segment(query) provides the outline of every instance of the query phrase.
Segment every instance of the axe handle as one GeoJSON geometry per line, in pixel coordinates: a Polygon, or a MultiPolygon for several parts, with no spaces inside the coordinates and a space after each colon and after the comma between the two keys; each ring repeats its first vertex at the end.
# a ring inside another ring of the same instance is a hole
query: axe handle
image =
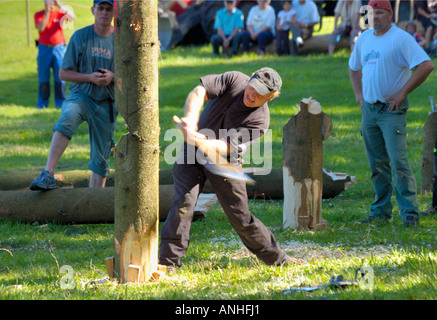
{"type": "MultiPolygon", "coordinates": [[[[214,149],[215,152],[208,152],[210,151],[208,147],[210,147],[210,145],[208,145],[207,140],[198,139],[194,139],[194,145],[199,148],[202,152],[206,154],[206,156],[213,162],[211,163],[220,164],[229,164],[229,162],[221,155],[217,149],[214,149]]],[[[182,121],[178,116],[174,115],[173,118],[173,122],[178,125],[182,125],[182,121]]]]}
{"type": "MultiPolygon", "coordinates": [[[[210,152],[208,152],[208,146],[206,140],[194,139],[195,143],[195,146],[199,148],[205,155],[206,153],[207,158],[211,160],[213,166],[217,168],[214,173],[220,175],[227,176],[232,175],[238,179],[246,181],[246,183],[255,183],[255,181],[244,173],[241,173],[233,166],[219,153],[216,148],[212,156],[210,152]],[[237,175],[233,174],[237,172],[237,175]]],[[[173,117],[173,122],[178,125],[181,125],[182,123],[181,119],[175,115],[173,117]]]]}

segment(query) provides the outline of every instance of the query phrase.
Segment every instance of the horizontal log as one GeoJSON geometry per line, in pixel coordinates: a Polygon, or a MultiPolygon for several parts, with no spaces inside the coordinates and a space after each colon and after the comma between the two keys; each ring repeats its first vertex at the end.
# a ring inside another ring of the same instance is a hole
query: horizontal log
{"type": "MultiPolygon", "coordinates": [[[[330,34],[324,34],[322,35],[317,35],[310,38],[304,41],[304,45],[297,50],[299,55],[303,54],[320,53],[328,53],[328,47],[330,34]]],[[[350,44],[349,37],[342,37],[336,45],[336,49],[349,48],[350,44]]],[[[266,46],[266,53],[271,54],[276,54],[276,40],[274,40],[266,46]]],[[[255,45],[249,48],[249,52],[257,52],[259,46],[255,45]]],[[[229,52],[225,50],[224,53],[225,55],[229,52]]],[[[290,41],[290,47],[292,44],[292,38],[290,41]]],[[[244,52],[240,48],[239,53],[244,52]]]]}
{"type": "MultiPolygon", "coordinates": [[[[114,187],[107,187],[105,188],[63,188],[44,192],[40,191],[29,191],[25,190],[13,191],[0,191],[0,221],[3,220],[19,221],[27,223],[37,222],[42,223],[71,224],[89,224],[114,223],[114,187]]],[[[166,220],[174,194],[174,189],[172,185],[159,186],[160,197],[159,204],[159,219],[161,222],[166,220]]],[[[205,216],[206,214],[217,201],[215,195],[209,195],[201,194],[195,210],[194,220],[205,216]]]]}
{"type": "MultiPolygon", "coordinates": [[[[282,168],[273,168],[267,175],[262,175],[262,169],[254,168],[244,168],[247,174],[257,182],[252,185],[247,185],[247,191],[250,198],[257,197],[264,197],[268,199],[283,199],[283,181],[282,168]]],[[[328,199],[333,198],[355,183],[355,178],[343,173],[334,173],[324,168],[323,179],[322,199],[328,199]]],[[[77,188],[83,188],[88,186],[89,182],[90,171],[84,170],[74,170],[70,171],[60,171],[55,174],[56,183],[58,188],[72,187],[77,188]]],[[[27,190],[30,183],[36,176],[34,172],[15,172],[11,173],[5,173],[0,175],[0,190],[27,190]]],[[[162,169],[159,174],[160,185],[173,185],[172,169],[162,169]]],[[[114,182],[115,173],[112,169],[107,179],[107,187],[114,187],[114,182]]],[[[212,193],[214,192],[209,182],[206,182],[203,193],[212,193]]]]}

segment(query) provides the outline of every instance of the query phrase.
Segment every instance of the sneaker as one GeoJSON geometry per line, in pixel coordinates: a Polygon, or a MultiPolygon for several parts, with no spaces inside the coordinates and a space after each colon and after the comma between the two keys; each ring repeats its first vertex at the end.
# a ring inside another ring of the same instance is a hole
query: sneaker
{"type": "Polygon", "coordinates": [[[43,170],[38,176],[30,185],[30,190],[43,190],[41,191],[51,190],[56,188],[56,184],[55,179],[53,175],[50,175],[49,171],[45,170],[43,170]]]}
{"type": "Polygon", "coordinates": [[[411,216],[411,215],[406,217],[404,223],[403,221],[403,226],[407,226],[407,227],[411,226],[414,227],[419,226],[419,218],[415,216],[411,216]]]}
{"type": "Polygon", "coordinates": [[[423,211],[419,211],[419,214],[422,215],[426,216],[431,214],[432,215],[436,213],[437,213],[437,207],[430,206],[429,208],[423,211]]]}
{"type": "Polygon", "coordinates": [[[301,48],[302,46],[303,48],[304,43],[303,39],[301,37],[297,37],[296,39],[296,43],[297,47],[301,48]]]}

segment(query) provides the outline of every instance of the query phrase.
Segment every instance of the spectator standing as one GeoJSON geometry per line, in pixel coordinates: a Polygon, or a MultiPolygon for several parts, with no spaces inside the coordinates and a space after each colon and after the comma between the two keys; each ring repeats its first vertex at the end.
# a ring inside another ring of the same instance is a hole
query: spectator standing
{"type": "Polygon", "coordinates": [[[430,46],[433,34],[434,26],[433,22],[430,20],[437,17],[435,10],[435,5],[433,0],[429,1],[430,0],[415,0],[416,12],[416,16],[423,26],[425,30],[425,42],[424,47],[427,51],[429,46],[430,46]]]}
{"type": "Polygon", "coordinates": [[[291,31],[292,31],[295,48],[297,53],[297,48],[303,46],[305,40],[311,38],[315,25],[320,22],[320,19],[317,7],[312,0],[293,0],[293,8],[296,12],[296,22],[291,25],[291,31]]]}
{"type": "Polygon", "coordinates": [[[355,43],[356,39],[361,31],[359,24],[360,17],[361,0],[339,0],[336,5],[334,10],[335,16],[334,25],[334,29],[329,38],[328,51],[329,55],[333,54],[335,50],[336,44],[342,36],[350,36],[350,50],[352,53],[355,43]],[[342,22],[338,23],[339,19],[342,22]]]}
{"type": "Polygon", "coordinates": [[[276,51],[278,55],[290,55],[290,39],[289,41],[290,27],[291,23],[295,23],[296,19],[296,12],[292,8],[292,1],[283,1],[283,9],[278,14],[276,25],[276,51]]]}
{"type": "Polygon", "coordinates": [[[63,23],[66,18],[70,21],[75,19],[74,13],[66,8],[59,0],[44,0],[45,9],[35,13],[34,18],[35,25],[39,33],[37,63],[39,88],[38,91],[38,98],[36,106],[38,109],[47,108],[49,103],[50,91],[50,82],[51,70],[53,70],[54,84],[55,108],[61,108],[65,98],[65,82],[59,78],[59,71],[65,52],[66,41],[63,31],[63,23]]]}
{"type": "Polygon", "coordinates": [[[391,219],[392,211],[391,197],[393,192],[392,171],[394,176],[394,185],[401,218],[404,226],[417,226],[419,222],[416,181],[407,159],[407,140],[406,117],[409,106],[407,95],[424,82],[434,67],[428,56],[409,34],[392,23],[393,15],[392,8],[388,0],[371,0],[369,4],[373,9],[373,29],[366,30],[359,36],[349,61],[350,76],[356,99],[362,111],[361,131],[371,172],[371,178],[375,193],[375,200],[370,206],[370,213],[368,218],[361,220],[362,223],[369,223],[376,219],[385,220],[391,219]]]}
{"type": "Polygon", "coordinates": [[[66,51],[60,70],[60,79],[72,82],[69,88],[70,92],[64,103],[60,118],[53,128],[53,135],[46,167],[30,185],[30,190],[48,190],[56,188],[54,176],[54,171],[72,136],[80,124],[84,121],[88,122],[90,141],[90,161],[87,168],[92,171],[89,186],[92,187],[104,187],[106,183],[106,177],[109,172],[109,161],[114,143],[113,139],[117,114],[114,108],[114,42],[112,21],[113,17],[113,1],[95,0],[91,10],[94,16],[94,24],[88,26],[76,31],[71,38],[66,51]]]}
{"type": "Polygon", "coordinates": [[[274,9],[270,5],[270,0],[257,0],[258,4],[254,6],[250,9],[246,23],[246,29],[242,34],[242,46],[245,53],[249,52],[250,44],[254,43],[258,45],[258,54],[265,54],[266,46],[273,41],[275,34],[275,27],[276,17],[274,9]]]}
{"type": "Polygon", "coordinates": [[[241,10],[236,7],[236,0],[224,0],[224,5],[225,7],[217,11],[214,23],[214,27],[217,31],[217,34],[215,34],[211,37],[210,41],[213,47],[213,53],[218,56],[219,52],[219,47],[223,45],[223,51],[231,46],[232,49],[228,56],[231,57],[236,54],[239,48],[241,35],[241,31],[244,27],[244,16],[241,10]]]}

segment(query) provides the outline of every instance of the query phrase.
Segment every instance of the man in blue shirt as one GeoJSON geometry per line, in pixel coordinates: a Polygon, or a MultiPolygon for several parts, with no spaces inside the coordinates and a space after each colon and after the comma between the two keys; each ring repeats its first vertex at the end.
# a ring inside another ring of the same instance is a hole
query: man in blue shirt
{"type": "Polygon", "coordinates": [[[54,177],[54,171],[71,138],[80,124],[85,121],[88,123],[90,140],[90,161],[87,168],[92,171],[89,184],[90,187],[104,187],[106,183],[106,178],[109,172],[109,159],[114,142],[113,138],[117,113],[114,107],[114,46],[112,21],[114,12],[112,0],[94,0],[94,4],[91,10],[95,18],[93,24],[76,31],[71,38],[60,69],[59,75],[62,80],[71,82],[69,95],[63,105],[61,116],[53,128],[53,137],[45,169],[40,174],[30,185],[30,190],[49,190],[57,188],[54,177]]]}
{"type": "Polygon", "coordinates": [[[239,47],[240,42],[241,30],[244,26],[244,16],[241,10],[236,7],[236,0],[224,0],[224,5],[225,7],[217,11],[216,17],[213,28],[217,30],[217,34],[215,34],[211,37],[210,41],[213,47],[213,53],[218,56],[219,52],[219,47],[223,45],[223,50],[224,50],[232,45],[232,52],[227,56],[231,57],[236,53],[239,47]]]}

